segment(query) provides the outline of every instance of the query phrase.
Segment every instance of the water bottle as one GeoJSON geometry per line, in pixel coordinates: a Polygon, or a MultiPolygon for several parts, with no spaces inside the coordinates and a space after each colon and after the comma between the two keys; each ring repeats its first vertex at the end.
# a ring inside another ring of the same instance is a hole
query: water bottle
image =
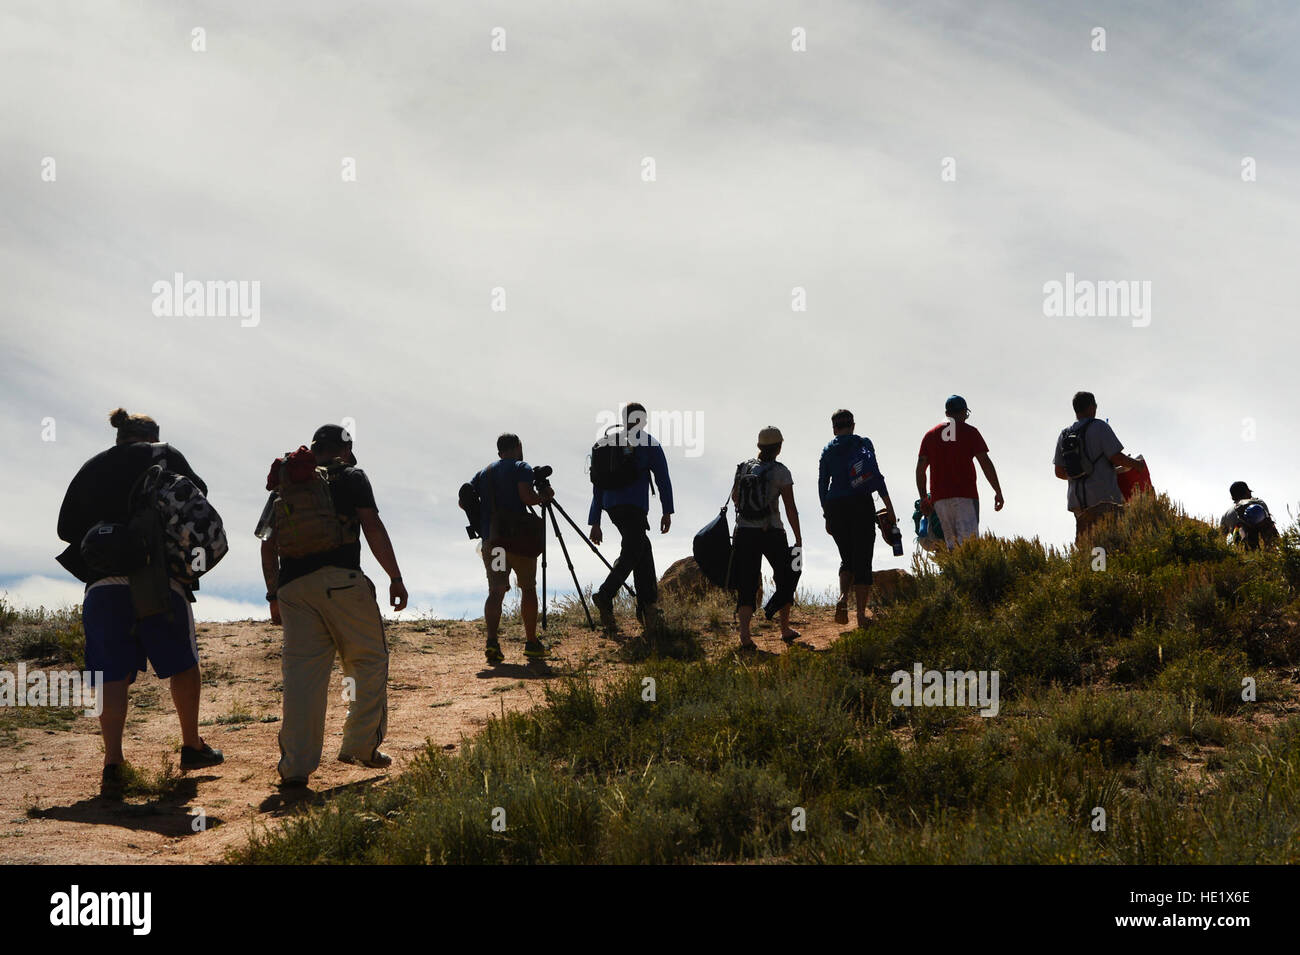
{"type": "Polygon", "coordinates": [[[903,555],[903,551],[902,534],[900,529],[895,522],[892,530],[891,539],[893,554],[900,557],[903,555]]]}
{"type": "Polygon", "coordinates": [[[255,529],[255,536],[262,540],[266,540],[270,538],[272,531],[272,522],[273,506],[276,496],[276,492],[271,492],[259,519],[255,529]]]}

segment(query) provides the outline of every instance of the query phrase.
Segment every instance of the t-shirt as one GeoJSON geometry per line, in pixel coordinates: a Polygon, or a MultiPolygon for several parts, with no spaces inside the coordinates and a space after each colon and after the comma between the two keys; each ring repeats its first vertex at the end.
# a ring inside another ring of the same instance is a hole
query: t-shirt
{"type": "MultiPolygon", "coordinates": [[[[1067,506],[1072,512],[1103,502],[1109,502],[1124,505],[1124,498],[1119,487],[1114,465],[1109,460],[1111,456],[1122,451],[1124,447],[1106,421],[1095,419],[1083,419],[1075,422],[1069,430],[1077,432],[1089,421],[1094,422],[1087,428],[1083,438],[1083,454],[1092,464],[1092,471],[1084,479],[1069,479],[1067,493],[1067,506]]],[[[1058,436],[1053,464],[1057,466],[1064,466],[1060,437],[1058,436]]]]}
{"type": "Polygon", "coordinates": [[[1237,507],[1253,504],[1261,504],[1267,513],[1267,505],[1261,499],[1254,497],[1241,499],[1234,504],[1234,507],[1226,512],[1221,520],[1221,530],[1225,535],[1229,535],[1238,527],[1244,523],[1238,513],[1237,507]]]}
{"type": "Polygon", "coordinates": [[[737,513],[736,527],[745,527],[765,529],[782,529],[783,525],[779,510],[781,491],[793,485],[792,474],[785,465],[775,461],[769,462],[760,462],[756,459],[751,459],[746,465],[766,464],[763,476],[766,486],[766,496],[770,504],[769,514],[761,518],[747,518],[737,513]]]}
{"type": "Polygon", "coordinates": [[[928,430],[921,441],[919,455],[926,457],[929,468],[930,496],[934,501],[952,498],[978,498],[976,473],[974,461],[975,457],[989,450],[978,429],[963,422],[949,420],[928,430]]]}
{"type": "Polygon", "coordinates": [[[137,479],[155,463],[162,464],[167,470],[189,477],[206,496],[207,485],[196,475],[183,455],[168,444],[137,442],[112,447],[98,454],[85,463],[67,488],[58,519],[58,537],[70,545],[57,558],[61,565],[80,580],[89,584],[103,577],[84,565],[80,553],[80,544],[89,528],[99,522],[125,524],[129,517],[128,508],[130,494],[137,479]]]}
{"type": "Polygon", "coordinates": [[[532,484],[534,471],[526,462],[509,459],[500,459],[486,467],[476,474],[471,482],[478,493],[482,503],[479,529],[481,539],[485,541],[489,538],[492,509],[524,514],[526,508],[518,492],[518,483],[532,484]]]}
{"type": "MultiPolygon", "coordinates": [[[[354,523],[352,529],[356,530],[358,508],[377,509],[372,487],[365,473],[357,467],[345,467],[335,472],[329,480],[330,490],[336,513],[354,523]]],[[[331,550],[296,558],[281,556],[278,583],[281,587],[293,580],[325,567],[335,567],[354,570],[361,570],[360,559],[361,545],[359,532],[356,540],[331,550]]]]}

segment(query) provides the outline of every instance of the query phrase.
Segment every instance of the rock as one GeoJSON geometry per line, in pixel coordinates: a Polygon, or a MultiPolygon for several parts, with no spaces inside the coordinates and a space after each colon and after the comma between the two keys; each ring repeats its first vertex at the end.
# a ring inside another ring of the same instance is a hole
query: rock
{"type": "MultiPolygon", "coordinates": [[[[711,583],[704,575],[693,555],[676,561],[665,570],[659,581],[660,596],[668,596],[680,600],[700,599],[710,594],[721,593],[722,589],[711,583]]],[[[763,592],[761,582],[756,595],[755,609],[761,608],[763,592]]]]}
{"type": "Polygon", "coordinates": [[[873,583],[870,603],[888,603],[906,596],[910,591],[914,578],[906,570],[896,569],[873,570],[873,583]]]}

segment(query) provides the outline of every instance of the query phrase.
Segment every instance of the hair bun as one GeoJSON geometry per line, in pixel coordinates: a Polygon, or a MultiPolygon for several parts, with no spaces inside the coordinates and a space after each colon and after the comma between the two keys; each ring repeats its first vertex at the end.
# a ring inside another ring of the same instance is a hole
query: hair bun
{"type": "Polygon", "coordinates": [[[120,407],[110,413],[109,420],[111,425],[115,428],[120,429],[128,422],[130,416],[124,408],[120,407]]]}

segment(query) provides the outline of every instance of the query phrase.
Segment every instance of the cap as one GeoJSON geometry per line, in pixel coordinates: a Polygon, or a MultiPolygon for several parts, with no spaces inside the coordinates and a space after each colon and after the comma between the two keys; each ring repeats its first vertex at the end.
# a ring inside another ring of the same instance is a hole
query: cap
{"type": "Polygon", "coordinates": [[[966,401],[962,396],[956,395],[952,395],[945,401],[945,414],[950,415],[955,415],[969,410],[966,401]]]}
{"type": "Polygon", "coordinates": [[[783,437],[781,432],[776,426],[767,426],[759,432],[757,445],[761,447],[776,445],[783,443],[783,437]]]}
{"type": "Polygon", "coordinates": [[[346,458],[350,464],[356,465],[357,461],[351,450],[352,440],[350,433],[342,425],[326,424],[317,429],[313,435],[311,449],[316,452],[318,444],[334,447],[340,447],[346,450],[346,458]]]}
{"type": "Polygon", "coordinates": [[[1244,499],[1251,496],[1251,492],[1249,487],[1245,481],[1237,481],[1231,484],[1229,491],[1230,497],[1235,501],[1244,499]]]}

